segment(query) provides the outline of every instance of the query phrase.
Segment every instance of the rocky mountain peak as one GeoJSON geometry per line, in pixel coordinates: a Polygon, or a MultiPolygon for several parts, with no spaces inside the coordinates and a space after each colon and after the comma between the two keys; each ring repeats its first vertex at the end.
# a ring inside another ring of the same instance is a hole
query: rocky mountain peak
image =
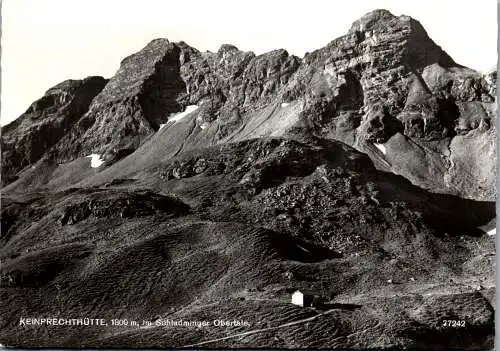
{"type": "Polygon", "coordinates": [[[395,16],[387,10],[376,10],[366,14],[358,20],[354,22],[347,35],[355,35],[361,45],[371,48],[378,47],[384,50],[391,49],[402,49],[402,61],[412,69],[419,70],[433,63],[437,63],[444,67],[448,67],[456,65],[452,58],[440,48],[428,35],[421,23],[407,15],[395,16]]]}
{"type": "Polygon", "coordinates": [[[219,48],[218,53],[221,55],[225,53],[232,52],[238,52],[239,50],[236,46],[229,44],[224,44],[219,48]]]}
{"type": "Polygon", "coordinates": [[[357,32],[364,32],[372,30],[385,27],[388,23],[396,18],[392,13],[387,10],[381,9],[377,9],[366,14],[359,19],[354,22],[351,27],[349,31],[350,33],[357,32]]]}

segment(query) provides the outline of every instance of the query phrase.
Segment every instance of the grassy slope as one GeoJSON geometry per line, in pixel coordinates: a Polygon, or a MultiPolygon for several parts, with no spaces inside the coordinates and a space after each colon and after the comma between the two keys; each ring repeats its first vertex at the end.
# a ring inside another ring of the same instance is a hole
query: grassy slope
{"type": "Polygon", "coordinates": [[[166,163],[143,169],[140,180],[124,180],[108,186],[60,192],[8,195],[3,201],[2,224],[8,226],[0,249],[2,288],[2,314],[0,338],[3,344],[21,346],[62,346],[167,347],[188,345],[250,331],[245,335],[202,344],[208,347],[240,346],[285,347],[354,347],[404,345],[425,345],[431,335],[437,346],[490,346],[493,325],[490,287],[494,286],[493,252],[494,240],[473,230],[478,223],[490,219],[493,205],[428,194],[409,184],[403,178],[376,171],[366,157],[339,143],[323,142],[313,147],[290,141],[262,139],[184,153],[166,163]],[[190,320],[245,319],[251,326],[236,328],[157,328],[143,329],[120,327],[30,327],[20,329],[17,325],[19,316],[38,316],[108,318],[126,318],[138,321],[165,318],[190,320]],[[302,323],[284,324],[314,317],[323,312],[295,307],[289,304],[290,292],[297,288],[320,289],[335,304],[330,312],[302,323]],[[468,320],[467,334],[460,330],[441,330],[439,324],[443,318],[468,320]],[[480,284],[488,288],[484,294],[469,294],[480,284]],[[439,312],[435,318],[417,309],[421,307],[439,312]],[[454,297],[447,300],[435,299],[440,295],[454,297]],[[139,189],[151,188],[150,194],[139,189]]]}

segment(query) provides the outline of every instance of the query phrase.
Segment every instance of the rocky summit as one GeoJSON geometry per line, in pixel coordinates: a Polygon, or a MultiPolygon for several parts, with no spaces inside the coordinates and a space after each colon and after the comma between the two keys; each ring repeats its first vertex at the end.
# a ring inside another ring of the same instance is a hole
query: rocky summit
{"type": "Polygon", "coordinates": [[[201,52],[183,42],[156,39],[121,62],[117,73],[108,80],[101,77],[65,81],[50,89],[19,118],[2,129],[2,196],[0,252],[1,344],[20,347],[266,347],[295,348],[492,348],[494,335],[495,253],[494,245],[496,157],[496,72],[483,74],[458,64],[430,38],[418,20],[377,9],[355,21],[345,35],[300,58],[282,49],[259,55],[225,44],[216,52],[201,52]],[[21,317],[82,318],[106,318],[108,326],[19,327],[21,317]],[[318,290],[325,302],[313,309],[290,304],[294,290],[318,290]],[[161,324],[163,320],[209,321],[211,327],[190,328],[161,324]],[[144,328],[111,324],[116,319],[149,321],[144,328]],[[213,320],[238,321],[223,329],[212,326],[213,320]]]}

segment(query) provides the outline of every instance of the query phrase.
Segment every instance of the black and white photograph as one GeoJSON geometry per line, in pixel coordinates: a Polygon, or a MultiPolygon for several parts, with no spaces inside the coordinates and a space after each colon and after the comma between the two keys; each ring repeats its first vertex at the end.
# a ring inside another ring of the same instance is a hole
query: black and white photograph
{"type": "Polygon", "coordinates": [[[1,5],[1,117],[0,348],[185,349],[362,349],[487,350],[495,348],[496,242],[497,2],[492,0],[318,0],[296,1],[272,0],[2,0],[1,5]]]}

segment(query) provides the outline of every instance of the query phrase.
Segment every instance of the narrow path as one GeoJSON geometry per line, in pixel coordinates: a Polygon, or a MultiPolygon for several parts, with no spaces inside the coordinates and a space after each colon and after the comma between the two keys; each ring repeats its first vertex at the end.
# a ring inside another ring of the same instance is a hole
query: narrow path
{"type": "Polygon", "coordinates": [[[289,322],[284,324],[272,327],[257,329],[249,331],[228,336],[220,338],[208,340],[193,344],[181,346],[180,348],[190,348],[220,341],[222,341],[234,338],[246,336],[267,331],[278,329],[300,324],[314,320],[335,310],[329,310],[320,314],[293,322],[289,322]]]}

